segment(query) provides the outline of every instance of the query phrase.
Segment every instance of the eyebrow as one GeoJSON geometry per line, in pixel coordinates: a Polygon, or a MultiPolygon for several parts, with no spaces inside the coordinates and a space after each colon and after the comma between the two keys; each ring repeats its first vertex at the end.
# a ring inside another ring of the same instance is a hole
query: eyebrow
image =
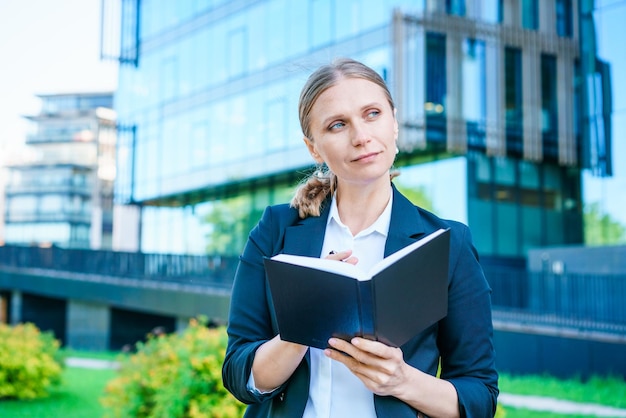
{"type": "MultiPolygon", "coordinates": [[[[322,121],[322,126],[326,126],[332,121],[339,119],[344,119],[345,115],[343,113],[339,113],[339,114],[332,115],[326,118],[322,121]]],[[[363,111],[373,107],[380,108],[383,106],[378,102],[371,102],[361,107],[360,110],[363,111]]]]}

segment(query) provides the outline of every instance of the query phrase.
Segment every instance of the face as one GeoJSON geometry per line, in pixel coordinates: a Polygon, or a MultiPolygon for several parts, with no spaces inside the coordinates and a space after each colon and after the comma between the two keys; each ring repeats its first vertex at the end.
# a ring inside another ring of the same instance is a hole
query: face
{"type": "Polygon", "coordinates": [[[312,138],[304,138],[309,151],[317,163],[325,163],[337,176],[339,184],[349,184],[364,185],[379,181],[388,184],[389,170],[393,163],[396,154],[397,124],[394,111],[391,107],[382,88],[371,81],[358,78],[343,78],[335,85],[324,91],[315,102],[310,113],[310,130],[312,138]]]}

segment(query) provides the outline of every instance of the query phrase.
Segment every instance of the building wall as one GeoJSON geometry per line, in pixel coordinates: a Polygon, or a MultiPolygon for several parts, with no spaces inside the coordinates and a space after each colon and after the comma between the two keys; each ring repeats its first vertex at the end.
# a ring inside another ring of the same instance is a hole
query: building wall
{"type": "Polygon", "coordinates": [[[532,272],[541,272],[559,275],[569,274],[580,275],[626,275],[626,245],[616,245],[614,246],[590,247],[579,246],[561,247],[549,247],[530,250],[528,254],[528,269],[532,272]]]}
{"type": "Polygon", "coordinates": [[[1,161],[0,164],[0,245],[4,244],[4,227],[5,221],[4,223],[5,211],[5,184],[7,176],[6,171],[1,161]]]}
{"type": "Polygon", "coordinates": [[[39,114],[27,117],[33,126],[33,133],[27,137],[23,154],[20,159],[9,163],[9,177],[4,191],[5,203],[5,238],[8,243],[32,245],[56,245],[75,248],[111,248],[112,229],[113,183],[115,177],[115,113],[101,106],[112,106],[112,93],[42,94],[42,106],[39,114]]]}

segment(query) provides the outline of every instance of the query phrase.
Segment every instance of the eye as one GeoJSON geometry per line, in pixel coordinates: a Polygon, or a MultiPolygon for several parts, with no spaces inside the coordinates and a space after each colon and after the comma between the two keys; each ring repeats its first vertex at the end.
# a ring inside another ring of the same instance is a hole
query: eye
{"type": "Polygon", "coordinates": [[[345,126],[345,123],[341,122],[335,122],[329,126],[328,129],[332,131],[335,130],[337,130],[345,126]]]}
{"type": "Polygon", "coordinates": [[[374,119],[379,116],[381,112],[378,110],[370,110],[369,112],[368,110],[366,117],[369,119],[374,119]]]}

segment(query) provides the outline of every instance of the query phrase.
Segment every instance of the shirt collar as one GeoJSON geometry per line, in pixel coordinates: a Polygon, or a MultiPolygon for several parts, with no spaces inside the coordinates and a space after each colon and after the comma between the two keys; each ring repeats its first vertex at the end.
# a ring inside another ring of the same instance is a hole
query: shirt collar
{"type": "MultiPolygon", "coordinates": [[[[372,225],[360,232],[357,236],[364,236],[374,232],[377,232],[386,237],[388,234],[391,218],[393,195],[392,191],[390,194],[389,200],[385,208],[381,214],[372,225]]],[[[327,225],[334,221],[339,226],[343,228],[347,228],[342,222],[339,216],[336,198],[336,192],[332,198],[330,210],[328,218],[327,225]]]]}

